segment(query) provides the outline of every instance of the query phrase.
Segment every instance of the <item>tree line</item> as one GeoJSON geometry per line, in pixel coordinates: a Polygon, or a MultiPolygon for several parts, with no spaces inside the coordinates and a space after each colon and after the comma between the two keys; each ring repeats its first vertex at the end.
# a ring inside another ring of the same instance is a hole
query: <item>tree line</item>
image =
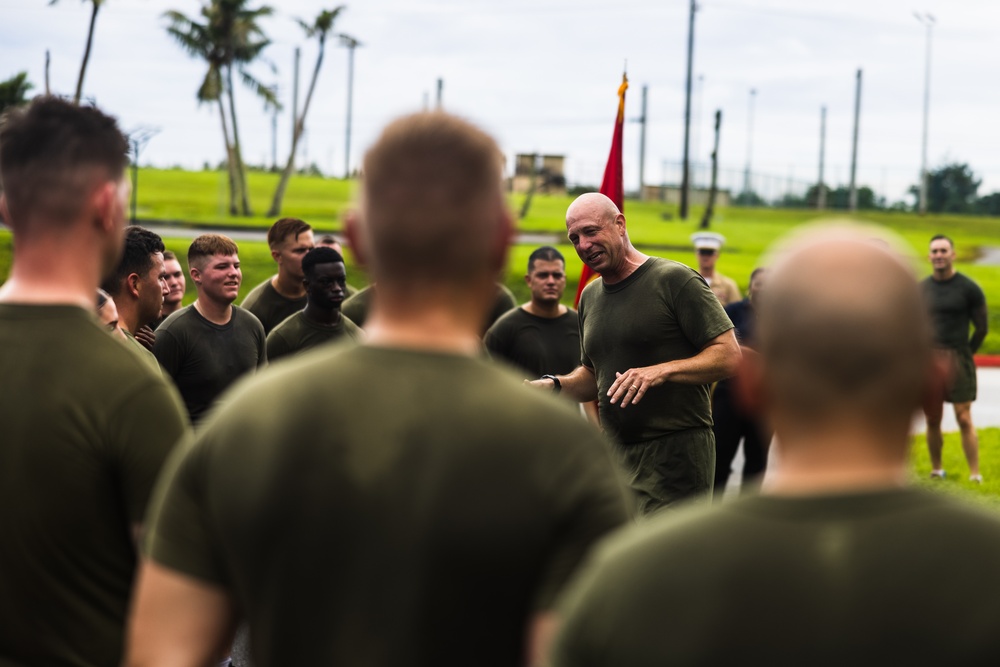
{"type": "MultiPolygon", "coordinates": [[[[166,30],[176,43],[190,55],[203,61],[207,69],[195,93],[198,103],[217,105],[225,150],[229,189],[229,211],[230,215],[253,216],[246,176],[247,166],[243,161],[234,91],[234,78],[263,102],[265,109],[281,110],[275,87],[265,85],[251,74],[248,67],[255,62],[265,62],[275,71],[275,66],[264,58],[264,52],[271,43],[260,21],[273,15],[274,9],[266,5],[251,8],[249,0],[204,0],[199,15],[193,18],[174,10],[165,12],[166,30]]],[[[339,6],[330,10],[323,10],[310,22],[297,19],[307,38],[317,40],[318,53],[301,112],[294,119],[293,139],[289,154],[266,215],[272,217],[280,214],[289,179],[294,169],[294,161],[325,53],[326,41],[344,7],[339,6]]],[[[25,103],[32,87],[24,71],[0,83],[0,114],[6,107],[25,103]]],[[[85,49],[80,68],[73,101],[79,105],[93,44],[96,18],[105,0],[90,0],[92,7],[85,49]]],[[[346,35],[338,35],[346,39],[353,39],[346,35]]]]}

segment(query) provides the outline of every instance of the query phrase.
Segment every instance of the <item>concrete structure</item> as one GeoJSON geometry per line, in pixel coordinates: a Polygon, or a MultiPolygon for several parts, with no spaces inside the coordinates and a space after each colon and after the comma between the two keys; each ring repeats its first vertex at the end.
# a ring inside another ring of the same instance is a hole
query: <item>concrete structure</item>
{"type": "Polygon", "coordinates": [[[537,168],[536,193],[543,194],[566,195],[565,162],[565,156],[560,155],[517,154],[515,161],[515,172],[510,182],[510,191],[516,193],[527,193],[531,187],[532,175],[537,168]]]}

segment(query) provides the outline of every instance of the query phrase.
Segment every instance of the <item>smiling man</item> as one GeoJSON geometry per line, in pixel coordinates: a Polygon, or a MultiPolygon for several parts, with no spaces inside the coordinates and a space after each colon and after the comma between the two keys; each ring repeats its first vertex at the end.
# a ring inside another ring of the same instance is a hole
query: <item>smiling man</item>
{"type": "Polygon", "coordinates": [[[602,427],[617,445],[616,452],[625,475],[637,497],[639,510],[646,514],[688,498],[712,493],[715,461],[709,384],[733,374],[742,356],[729,318],[704,279],[695,270],[673,261],[645,256],[633,247],[627,233],[625,217],[607,196],[590,192],[573,201],[566,214],[567,234],[581,259],[601,277],[586,287],[579,303],[582,365],[567,375],[538,379],[531,384],[562,392],[581,402],[598,400],[602,427]]]}
{"type": "Polygon", "coordinates": [[[196,302],[170,315],[157,330],[154,353],[163,368],[174,380],[183,398],[193,423],[199,421],[214,403],[218,397],[234,380],[266,363],[265,336],[261,323],[252,314],[233,304],[238,295],[242,278],[237,245],[226,236],[214,234],[203,234],[193,241],[188,252],[189,269],[198,294],[196,302]]]}
{"type": "Polygon", "coordinates": [[[532,378],[550,374],[569,373],[577,366],[579,359],[579,322],[577,312],[560,303],[566,286],[565,260],[554,247],[544,246],[533,251],[529,257],[525,280],[531,292],[531,300],[499,318],[486,333],[483,341],[493,357],[503,359],[523,370],[527,377],[532,378]]]}
{"type": "Polygon", "coordinates": [[[341,314],[341,306],[346,294],[346,271],[343,259],[339,252],[328,247],[318,247],[309,251],[302,260],[303,282],[307,296],[307,305],[303,310],[292,315],[277,326],[268,334],[266,342],[268,357],[270,361],[340,338],[359,340],[363,335],[362,329],[341,314]]]}

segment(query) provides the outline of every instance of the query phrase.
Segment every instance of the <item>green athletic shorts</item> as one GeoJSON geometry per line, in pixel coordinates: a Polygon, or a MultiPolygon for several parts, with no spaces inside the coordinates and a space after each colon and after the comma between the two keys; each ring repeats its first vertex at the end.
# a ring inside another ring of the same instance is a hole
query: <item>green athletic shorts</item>
{"type": "Polygon", "coordinates": [[[712,427],[684,430],[647,442],[614,445],[616,456],[625,478],[635,495],[637,514],[645,515],[686,500],[710,498],[713,489],[715,466],[715,442],[712,427]]]}
{"type": "Polygon", "coordinates": [[[975,401],[977,394],[977,386],[976,369],[973,356],[970,350],[967,348],[963,350],[950,350],[953,366],[954,375],[952,383],[945,395],[945,401],[952,403],[963,403],[975,401]]]}

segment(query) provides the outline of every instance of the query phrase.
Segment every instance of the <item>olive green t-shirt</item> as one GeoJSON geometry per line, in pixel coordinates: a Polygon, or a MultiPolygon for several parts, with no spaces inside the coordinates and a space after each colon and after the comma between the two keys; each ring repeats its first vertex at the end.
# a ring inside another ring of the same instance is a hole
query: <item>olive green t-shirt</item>
{"type": "MultiPolygon", "coordinates": [[[[360,327],[364,327],[374,294],[373,286],[369,285],[343,302],[341,312],[360,327]]],[[[489,314],[480,334],[485,334],[486,330],[501,316],[516,306],[516,299],[509,289],[498,283],[494,300],[489,314]]]]}
{"type": "Polygon", "coordinates": [[[921,283],[934,327],[936,341],[939,345],[961,351],[969,350],[970,326],[973,312],[985,304],[985,297],[981,288],[973,281],[961,273],[956,273],[950,278],[941,282],[929,276],[921,283]]]}
{"type": "Polygon", "coordinates": [[[647,260],[627,278],[608,286],[599,277],[584,289],[579,305],[583,365],[594,370],[597,378],[601,423],[608,434],[622,444],[650,441],[685,429],[711,427],[710,386],[668,382],[648,390],[639,404],[623,408],[610,404],[607,392],[616,378],[615,373],[695,356],[710,341],[734,327],[722,306],[702,277],[693,269],[674,261],[652,257],[647,260]]]}
{"type": "Polygon", "coordinates": [[[920,490],[890,490],[810,497],[747,497],[708,509],[662,514],[607,541],[595,554],[562,601],[564,628],[555,645],[553,663],[558,667],[643,667],[657,665],[994,665],[1000,647],[1000,520],[994,512],[967,506],[943,494],[920,490]]]}
{"type": "Polygon", "coordinates": [[[299,298],[291,299],[282,295],[273,287],[272,278],[268,278],[250,291],[239,306],[256,316],[263,326],[266,336],[276,326],[293,314],[305,308],[307,301],[306,294],[299,298]]]}
{"type": "Polygon", "coordinates": [[[568,374],[578,366],[580,349],[579,320],[577,312],[571,309],[556,318],[545,318],[530,313],[523,308],[515,308],[502,316],[489,328],[484,337],[484,343],[493,358],[504,360],[519,368],[526,379],[534,379],[546,374],[568,374]]]}
{"type": "Polygon", "coordinates": [[[268,361],[273,361],[281,357],[314,347],[326,342],[342,338],[357,341],[363,337],[363,331],[354,323],[342,315],[336,325],[327,325],[315,322],[304,315],[304,310],[294,314],[281,323],[268,334],[266,341],[268,361]]]}
{"type": "Polygon", "coordinates": [[[142,521],[152,486],[169,452],[188,429],[182,403],[169,383],[105,330],[92,314],[79,307],[0,304],[0,505],[0,665],[72,665],[102,667],[120,664],[125,620],[136,560],[131,526],[142,521]]]}
{"type": "Polygon", "coordinates": [[[121,330],[125,337],[129,348],[133,350],[150,368],[158,373],[163,374],[160,366],[154,354],[135,338],[134,334],[123,328],[121,330]]]}
{"type": "Polygon", "coordinates": [[[147,552],[159,565],[226,588],[246,613],[256,667],[276,665],[516,665],[523,661],[528,620],[536,610],[550,608],[556,594],[593,541],[627,520],[624,496],[602,437],[569,405],[523,386],[520,378],[484,359],[442,353],[334,344],[279,364],[238,386],[206,423],[192,446],[174,459],[157,492],[147,552]]]}
{"type": "Polygon", "coordinates": [[[173,379],[183,399],[192,422],[197,423],[214,404],[224,390],[243,374],[252,372],[267,362],[265,339],[262,325],[255,317],[240,307],[233,306],[230,321],[224,325],[218,325],[204,318],[192,304],[170,315],[157,330],[153,352],[164,371],[173,379]]]}

